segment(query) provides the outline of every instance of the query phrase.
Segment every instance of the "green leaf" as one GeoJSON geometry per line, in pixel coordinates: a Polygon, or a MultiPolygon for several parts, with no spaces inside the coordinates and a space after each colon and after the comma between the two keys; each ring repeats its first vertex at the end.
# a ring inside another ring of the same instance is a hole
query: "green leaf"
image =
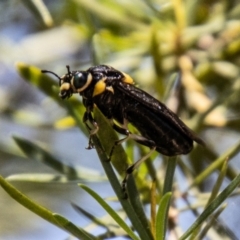
{"type": "MultiPolygon", "coordinates": [[[[227,205],[228,204],[224,204],[211,216],[210,220],[202,230],[200,234],[199,235],[198,237],[197,235],[197,239],[204,239],[204,238],[208,231],[211,227],[214,227],[214,225],[218,219],[218,218],[222,212],[226,209],[227,205]]],[[[221,236],[221,232],[217,233],[220,235],[219,237],[221,236]]]]}
{"type": "Polygon", "coordinates": [[[34,173],[31,173],[27,174],[14,174],[7,177],[6,180],[11,181],[9,182],[17,181],[34,182],[46,183],[53,182],[58,182],[63,183],[68,181],[70,180],[66,177],[59,174],[60,175],[54,174],[48,174],[44,173],[42,174],[34,173]]]}
{"type": "MultiPolygon", "coordinates": [[[[105,154],[110,152],[114,144],[118,139],[116,132],[113,129],[109,122],[97,108],[95,108],[94,113],[94,117],[97,122],[99,126],[99,130],[97,134],[105,150],[105,154]]],[[[133,207],[134,205],[134,210],[137,215],[144,226],[148,226],[149,224],[140,199],[139,194],[137,190],[135,182],[132,176],[129,176],[127,187],[128,191],[128,197],[133,207]]],[[[127,160],[127,156],[121,144],[115,147],[111,160],[111,161],[118,173],[123,177],[125,176],[127,167],[128,167],[127,160]]],[[[112,179],[115,177],[110,173],[108,177],[112,185],[112,179]]],[[[99,153],[101,150],[96,143],[96,149],[99,153]]],[[[119,189],[117,185],[115,189],[119,189]]],[[[122,188],[120,193],[122,196],[122,188]]]]}
{"type": "Polygon", "coordinates": [[[139,239],[133,232],[130,227],[126,224],[124,220],[122,220],[116,212],[100,197],[97,193],[93,191],[89,188],[86,186],[82,184],[79,184],[79,186],[85,190],[87,192],[103,207],[114,220],[118,223],[120,227],[122,227],[131,238],[135,240],[139,240],[139,239]]]}
{"type": "Polygon", "coordinates": [[[15,188],[14,186],[10,184],[6,181],[4,179],[1,175],[0,178],[0,184],[5,191],[14,199],[22,205],[28,209],[41,217],[46,220],[56,225],[58,225],[54,218],[52,218],[52,212],[47,209],[43,207],[42,207],[34,202],[15,188]]]}
{"type": "Polygon", "coordinates": [[[240,150],[240,142],[237,143],[237,144],[230,148],[226,151],[218,158],[211,164],[202,172],[196,177],[194,179],[192,183],[189,187],[188,189],[192,188],[194,186],[199,184],[203,181],[213,172],[221,167],[226,158],[228,158],[230,159],[236,155],[240,150]]]}
{"type": "Polygon", "coordinates": [[[172,191],[172,188],[174,176],[175,169],[177,164],[178,156],[174,156],[176,157],[172,157],[168,158],[167,165],[166,173],[165,177],[163,190],[163,194],[167,194],[165,193],[170,192],[172,191]]]}
{"type": "MultiPolygon", "coordinates": [[[[116,132],[112,127],[110,123],[106,118],[100,111],[97,107],[94,110],[94,117],[99,127],[97,134],[106,153],[109,154],[111,150],[114,145],[115,141],[119,140],[118,136],[116,132]]],[[[117,171],[122,177],[125,176],[125,173],[128,166],[128,161],[127,156],[122,146],[123,145],[119,145],[115,147],[113,154],[111,158],[111,161],[113,165],[116,169],[117,171]]]]}
{"type": "Polygon", "coordinates": [[[219,206],[223,203],[223,201],[227,199],[227,198],[234,190],[240,183],[240,174],[236,177],[235,177],[233,181],[214,199],[202,213],[197,219],[183,235],[181,236],[180,240],[188,239],[187,238],[188,236],[193,233],[193,231],[199,227],[219,206]]]}
{"type": "MultiPolygon", "coordinates": [[[[223,163],[221,170],[219,174],[216,182],[212,190],[209,198],[205,208],[206,210],[206,208],[217,196],[223,181],[226,174],[228,164],[227,166],[227,164],[228,162],[226,158],[225,161],[223,163]]],[[[191,239],[195,239],[199,233],[201,228],[201,225],[199,225],[199,227],[195,229],[193,233],[192,234],[191,239]]]]}
{"type": "MultiPolygon", "coordinates": [[[[100,140],[105,152],[105,155],[110,152],[114,144],[118,139],[116,132],[113,129],[109,122],[103,114],[96,108],[94,111],[94,116],[99,126],[99,130],[97,134],[100,140]]],[[[119,174],[124,178],[126,174],[126,170],[128,166],[128,161],[127,156],[122,146],[123,145],[119,145],[114,148],[113,154],[111,158],[111,162],[119,174]]],[[[133,177],[128,178],[128,183],[127,185],[129,194],[129,198],[134,207],[135,211],[138,212],[140,218],[145,218],[145,219],[142,220],[144,221],[146,225],[148,222],[144,216],[145,216],[140,199],[137,197],[139,196],[133,177]]],[[[101,150],[97,143],[95,145],[97,152],[100,152],[101,150]]],[[[113,177],[112,174],[109,178],[110,182],[113,177]]]]}
{"type": "MultiPolygon", "coordinates": [[[[87,239],[86,236],[90,236],[89,234],[84,231],[84,230],[79,228],[65,218],[59,215],[54,213],[47,209],[41,206],[33,201],[25,195],[19,191],[12,185],[5,181],[3,177],[1,175],[0,177],[0,184],[5,191],[14,199],[19,203],[28,209],[33,212],[47,221],[64,230],[65,230],[70,233],[74,236],[80,239],[87,239]]],[[[94,238],[87,238],[90,239],[96,239],[94,238]]]]}
{"type": "Polygon", "coordinates": [[[13,138],[14,140],[20,148],[25,154],[28,158],[37,160],[47,165],[57,171],[66,175],[71,179],[76,179],[78,174],[74,168],[74,167],[69,166],[65,165],[59,161],[59,160],[43,149],[32,142],[23,138],[18,137],[14,136],[13,138]]]}
{"type": "Polygon", "coordinates": [[[78,239],[91,240],[96,240],[99,238],[97,238],[92,235],[88,233],[83,229],[79,228],[67,219],[60,215],[55,213],[52,213],[53,217],[60,226],[64,229],[78,237],[78,239]]]}
{"type": "Polygon", "coordinates": [[[55,91],[54,92],[53,86],[57,86],[57,82],[53,80],[48,76],[47,75],[42,73],[40,69],[36,67],[28,65],[22,62],[17,62],[16,65],[17,70],[19,73],[25,80],[33,85],[39,89],[47,95],[56,101],[61,105],[62,105],[62,101],[58,96],[55,91]]]}
{"type": "Polygon", "coordinates": [[[103,149],[101,144],[97,136],[93,136],[93,141],[98,154],[100,160],[106,174],[110,182],[112,187],[116,194],[122,206],[130,220],[133,226],[138,233],[141,238],[147,240],[153,239],[150,231],[150,227],[148,223],[142,215],[138,215],[138,212],[135,211],[135,205],[133,205],[133,202],[138,201],[136,200],[140,201],[139,196],[134,183],[133,178],[132,176],[129,177],[128,184],[127,183],[128,190],[130,186],[132,186],[134,190],[128,191],[130,195],[129,198],[131,197],[135,198],[135,201],[128,201],[124,196],[121,186],[114,170],[113,169],[104,149],[103,149]]]}
{"type": "Polygon", "coordinates": [[[91,223],[95,223],[97,226],[101,226],[108,229],[108,228],[107,224],[111,224],[112,223],[112,219],[113,218],[109,217],[109,222],[105,222],[106,217],[104,218],[103,216],[104,220],[100,219],[98,219],[95,215],[95,213],[92,214],[86,211],[86,210],[79,206],[73,203],[71,203],[72,207],[79,213],[83,215],[91,220],[91,223]]]}
{"type": "Polygon", "coordinates": [[[50,14],[50,13],[47,8],[43,1],[39,0],[23,0],[22,3],[33,13],[34,17],[38,19],[40,21],[45,25],[48,27],[51,27],[53,24],[53,20],[50,14]]]}
{"type": "Polygon", "coordinates": [[[166,229],[168,218],[168,212],[170,204],[170,202],[172,194],[171,192],[167,192],[161,199],[159,203],[159,206],[156,218],[156,228],[155,226],[156,232],[156,240],[164,240],[165,238],[166,229]]]}
{"type": "Polygon", "coordinates": [[[216,182],[213,188],[207,205],[213,201],[217,196],[224,180],[224,178],[225,178],[228,165],[228,161],[226,158],[225,161],[223,163],[221,170],[219,174],[216,182]]]}
{"type": "Polygon", "coordinates": [[[26,156],[30,159],[32,159],[40,162],[65,175],[66,176],[52,175],[54,174],[48,175],[44,175],[30,174],[18,175],[13,178],[13,176],[9,177],[9,180],[16,180],[37,181],[41,181],[45,182],[50,181],[55,181],[64,182],[72,180],[83,179],[89,181],[101,181],[106,180],[106,178],[91,169],[89,169],[82,167],[76,167],[64,164],[65,163],[61,162],[54,156],[39,146],[32,142],[26,139],[20,137],[14,136],[13,138],[16,143],[26,156]]]}
{"type": "Polygon", "coordinates": [[[105,6],[99,2],[95,0],[90,0],[86,1],[82,0],[75,0],[74,2],[79,5],[80,8],[83,8],[92,13],[93,13],[95,17],[99,18],[104,21],[112,24],[119,25],[120,28],[131,29],[136,29],[147,30],[145,24],[140,22],[134,21],[127,15],[126,14],[124,15],[119,13],[108,6],[105,6]]]}
{"type": "Polygon", "coordinates": [[[45,74],[42,73],[40,69],[33,66],[31,66],[20,62],[16,64],[16,67],[20,75],[28,82],[36,87],[43,92],[48,96],[53,99],[61,106],[67,108],[69,114],[74,118],[76,122],[78,127],[80,128],[83,133],[87,134],[87,130],[85,125],[82,120],[84,112],[86,111],[85,108],[77,98],[73,96],[67,101],[63,101],[58,95],[58,93],[56,89],[57,85],[57,82],[52,80],[50,77],[45,74]]]}

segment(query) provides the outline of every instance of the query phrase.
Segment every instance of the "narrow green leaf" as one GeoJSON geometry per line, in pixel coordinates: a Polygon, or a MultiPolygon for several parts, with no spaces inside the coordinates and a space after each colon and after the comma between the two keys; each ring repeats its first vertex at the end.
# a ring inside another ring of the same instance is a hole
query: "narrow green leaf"
{"type": "Polygon", "coordinates": [[[48,96],[52,98],[62,105],[62,101],[58,96],[55,91],[54,92],[53,86],[57,86],[57,81],[52,80],[52,78],[51,78],[45,74],[41,73],[41,71],[39,68],[32,66],[26,64],[22,62],[17,62],[16,65],[17,70],[22,77],[28,82],[39,89],[43,92],[48,96]]]}
{"type": "Polygon", "coordinates": [[[25,154],[28,158],[37,160],[45,164],[59,172],[64,174],[68,176],[69,179],[76,179],[78,174],[74,168],[74,167],[69,166],[62,163],[56,158],[46,151],[32,142],[23,138],[18,137],[14,136],[13,138],[14,140],[20,148],[25,154]]]}
{"type": "Polygon", "coordinates": [[[50,27],[53,25],[53,20],[46,6],[42,0],[22,0],[23,4],[32,12],[35,18],[36,18],[44,24],[45,26],[50,27]]]}
{"type": "MultiPolygon", "coordinates": [[[[97,108],[94,111],[94,116],[99,126],[98,136],[104,148],[106,153],[110,152],[114,144],[114,142],[118,140],[117,134],[116,133],[113,129],[109,122],[97,108]]],[[[137,190],[135,182],[132,176],[130,176],[128,180],[127,188],[128,192],[128,196],[132,206],[134,207],[134,210],[137,215],[144,226],[149,226],[149,223],[146,217],[142,204],[140,200],[139,194],[137,190]]],[[[114,166],[118,173],[123,177],[125,176],[127,167],[128,167],[127,160],[127,156],[122,146],[123,145],[119,145],[115,147],[111,160],[111,162],[114,166]]],[[[96,145],[96,149],[98,150],[98,148],[96,145]]],[[[108,179],[111,181],[111,178],[108,179]]]]}
{"type": "MultiPolygon", "coordinates": [[[[103,220],[99,219],[94,215],[88,212],[79,206],[73,203],[71,203],[72,206],[76,211],[82,215],[83,215],[91,220],[91,222],[97,224],[95,225],[101,226],[105,228],[108,228],[107,223],[106,224],[103,220]]],[[[111,221],[112,223],[112,219],[111,217],[111,221]]],[[[110,220],[110,217],[109,218],[110,220]]]]}
{"type": "Polygon", "coordinates": [[[227,198],[234,190],[240,183],[240,173],[238,176],[234,178],[232,182],[219,194],[217,198],[214,199],[202,213],[197,219],[190,227],[181,237],[180,240],[188,239],[187,238],[188,236],[193,233],[193,231],[197,228],[214,212],[223,202],[223,201],[227,199],[227,198]]]}
{"type": "Polygon", "coordinates": [[[70,181],[65,176],[53,174],[48,174],[44,173],[40,174],[36,173],[30,173],[28,174],[16,174],[8,176],[6,179],[7,180],[11,182],[16,181],[36,182],[44,183],[55,182],[66,183],[64,182],[70,181]]]}
{"type": "MultiPolygon", "coordinates": [[[[214,226],[214,224],[217,220],[221,213],[226,209],[227,205],[228,204],[223,204],[211,217],[210,221],[207,224],[203,229],[201,233],[200,233],[198,237],[197,235],[197,239],[204,239],[205,236],[210,228],[214,226]]],[[[220,232],[219,234],[221,234],[220,232]]]]}
{"type": "Polygon", "coordinates": [[[155,206],[157,206],[156,189],[156,181],[153,181],[152,183],[150,197],[150,201],[151,211],[150,209],[151,217],[151,229],[154,239],[156,239],[156,214],[157,216],[156,211],[157,207],[155,206]]]}
{"type": "Polygon", "coordinates": [[[131,238],[135,240],[139,240],[139,239],[133,232],[130,227],[126,224],[124,220],[122,220],[116,212],[100,197],[97,193],[93,191],[89,188],[86,186],[82,184],[79,184],[79,186],[85,190],[87,192],[103,207],[114,220],[118,223],[120,227],[122,227],[131,238]]]}
{"type": "Polygon", "coordinates": [[[75,0],[74,2],[79,5],[80,8],[83,8],[92,13],[98,18],[99,18],[109,23],[118,25],[122,28],[123,27],[127,29],[136,29],[147,30],[146,25],[141,22],[136,21],[132,21],[132,19],[127,15],[120,14],[120,13],[107,6],[105,6],[99,2],[95,0],[90,0],[86,1],[82,0],[75,0]]]}
{"type": "Polygon", "coordinates": [[[237,144],[230,148],[211,164],[202,172],[195,178],[189,188],[189,189],[196,185],[200,184],[202,182],[213,172],[221,167],[226,158],[228,158],[230,159],[236,155],[240,150],[240,142],[237,143],[237,144]]]}
{"type": "Polygon", "coordinates": [[[128,177],[127,190],[128,194],[128,198],[132,207],[133,207],[134,211],[141,222],[144,227],[145,225],[145,229],[152,238],[151,228],[150,230],[150,224],[143,207],[143,205],[141,201],[140,196],[137,189],[135,182],[134,176],[132,175],[130,175],[129,179],[128,177]]]}
{"type": "Polygon", "coordinates": [[[151,34],[151,42],[150,49],[153,60],[154,65],[154,69],[159,79],[159,81],[155,81],[154,83],[158,85],[156,86],[159,94],[163,94],[164,90],[164,88],[162,78],[163,73],[162,64],[163,66],[162,62],[163,58],[161,56],[161,50],[158,46],[159,44],[159,40],[158,36],[159,26],[153,26],[151,34]]]}
{"type": "Polygon", "coordinates": [[[16,180],[14,181],[20,180],[31,181],[46,182],[50,181],[65,182],[73,180],[77,180],[81,179],[87,181],[105,181],[107,178],[98,172],[91,169],[80,166],[73,166],[67,165],[60,161],[53,155],[48,152],[36,144],[30,141],[23,138],[14,136],[13,138],[19,147],[23,152],[29,159],[38,161],[48,166],[62,174],[64,174],[64,176],[53,174],[23,174],[13,175],[8,178],[10,180],[16,180]]]}
{"type": "Polygon", "coordinates": [[[163,190],[163,194],[167,194],[165,193],[170,192],[172,191],[173,180],[174,178],[174,174],[177,163],[178,158],[176,155],[175,157],[171,157],[168,159],[166,173],[164,184],[163,190]]]}
{"type": "MultiPolygon", "coordinates": [[[[33,201],[25,195],[19,191],[12,185],[5,180],[1,175],[0,178],[0,184],[5,191],[15,200],[22,205],[47,221],[64,230],[65,230],[80,239],[88,239],[86,238],[80,238],[84,232],[84,234],[90,235],[84,231],[84,230],[80,229],[63,217],[57,214],[55,214],[46,208],[43,207],[33,201]],[[60,221],[60,217],[61,219],[63,221],[60,221]]],[[[96,238],[91,238],[94,239],[96,238]]]]}
{"type": "MultiPolygon", "coordinates": [[[[135,210],[135,206],[131,202],[124,198],[124,195],[120,184],[115,172],[112,167],[111,163],[110,163],[105,151],[104,151],[100,142],[97,136],[93,136],[93,138],[94,144],[98,154],[100,160],[106,174],[109,180],[111,185],[115,192],[122,206],[130,220],[133,226],[138,233],[141,238],[141,239],[148,240],[153,239],[150,231],[150,227],[149,224],[138,215],[135,210]]],[[[138,197],[138,193],[135,186],[133,192],[131,188],[129,199],[131,197],[140,198],[138,197]]],[[[135,185],[134,184],[133,177],[131,176],[130,175],[127,186],[129,192],[129,186],[135,185]]]]}
{"type": "MultiPolygon", "coordinates": [[[[97,107],[94,110],[94,117],[99,126],[99,130],[97,134],[98,135],[102,145],[107,154],[109,154],[111,150],[114,145],[115,141],[119,140],[117,133],[115,132],[110,123],[106,118],[100,111],[97,107]]],[[[111,158],[111,162],[117,171],[122,177],[125,176],[125,173],[128,166],[128,161],[127,156],[122,146],[123,145],[119,145],[115,147],[113,154],[111,158]]]]}
{"type": "Polygon", "coordinates": [[[185,14],[186,12],[186,21],[188,26],[194,25],[196,21],[197,16],[198,16],[197,12],[199,8],[199,1],[197,0],[187,0],[184,5],[186,9],[185,14]]]}
{"type": "Polygon", "coordinates": [[[81,130],[83,133],[87,134],[87,130],[85,125],[82,120],[84,112],[86,111],[85,108],[78,98],[74,97],[75,96],[71,97],[68,101],[63,101],[58,95],[57,89],[58,89],[57,81],[52,80],[47,74],[43,74],[40,69],[33,66],[31,66],[21,62],[20,62],[16,64],[16,67],[20,75],[28,82],[43,92],[48,96],[56,101],[61,107],[66,107],[70,115],[74,118],[78,126],[81,130]]]}
{"type": "Polygon", "coordinates": [[[0,178],[0,184],[5,191],[14,199],[22,205],[39,216],[51,223],[55,225],[59,226],[58,224],[52,216],[52,212],[47,209],[43,207],[42,207],[30,199],[25,195],[19,191],[12,185],[5,180],[1,175],[0,178]]]}
{"type": "Polygon", "coordinates": [[[156,221],[156,228],[155,226],[156,232],[156,240],[163,240],[165,239],[166,229],[168,218],[168,212],[170,204],[170,202],[172,194],[171,192],[167,192],[161,199],[159,203],[159,207],[157,212],[156,221]]]}
{"type": "Polygon", "coordinates": [[[225,161],[223,163],[221,170],[219,174],[216,182],[214,186],[209,199],[207,205],[213,201],[213,199],[215,199],[216,198],[221,187],[223,182],[226,175],[226,173],[228,165],[228,161],[226,158],[225,161]]]}
{"type": "Polygon", "coordinates": [[[85,230],[78,227],[71,222],[67,219],[60,215],[55,213],[52,213],[53,217],[58,223],[61,227],[69,232],[70,232],[79,239],[90,240],[96,240],[99,239],[90,234],[85,231],[85,230]]]}
{"type": "MultiPolygon", "coordinates": [[[[205,208],[206,209],[210,202],[211,203],[217,196],[223,181],[226,174],[227,168],[227,162],[228,162],[225,158],[225,162],[224,160],[222,167],[212,191],[211,192],[210,196],[206,205],[205,208]]],[[[193,232],[190,239],[196,239],[197,235],[199,235],[200,229],[201,231],[201,225],[199,225],[193,232]]]]}

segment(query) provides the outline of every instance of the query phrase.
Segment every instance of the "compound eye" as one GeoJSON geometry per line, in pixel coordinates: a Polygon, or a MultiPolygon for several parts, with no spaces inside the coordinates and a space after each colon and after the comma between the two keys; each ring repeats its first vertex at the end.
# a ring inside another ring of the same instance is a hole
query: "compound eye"
{"type": "Polygon", "coordinates": [[[80,73],[75,74],[73,80],[73,84],[76,89],[81,89],[87,82],[88,77],[88,73],[78,72],[80,73]]]}
{"type": "Polygon", "coordinates": [[[88,87],[92,80],[92,75],[90,73],[86,72],[79,72],[75,74],[74,73],[73,81],[72,83],[74,87],[77,91],[77,92],[81,92],[82,91],[88,87]]]}

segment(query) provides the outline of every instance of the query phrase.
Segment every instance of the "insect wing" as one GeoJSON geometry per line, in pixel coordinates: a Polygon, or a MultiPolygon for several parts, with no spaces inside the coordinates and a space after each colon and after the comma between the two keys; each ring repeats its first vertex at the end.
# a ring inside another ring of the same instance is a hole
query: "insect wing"
{"type": "Polygon", "coordinates": [[[162,103],[144,91],[138,88],[133,85],[122,82],[118,82],[116,88],[120,91],[126,96],[125,105],[127,109],[124,111],[129,115],[125,117],[130,121],[132,117],[132,124],[136,126],[143,136],[147,137],[157,143],[157,147],[158,151],[166,155],[170,155],[185,154],[192,150],[192,142],[195,141],[200,144],[204,145],[204,142],[199,138],[180,120],[178,116],[169,109],[162,103]],[[131,109],[136,108],[133,110],[131,109]]]}

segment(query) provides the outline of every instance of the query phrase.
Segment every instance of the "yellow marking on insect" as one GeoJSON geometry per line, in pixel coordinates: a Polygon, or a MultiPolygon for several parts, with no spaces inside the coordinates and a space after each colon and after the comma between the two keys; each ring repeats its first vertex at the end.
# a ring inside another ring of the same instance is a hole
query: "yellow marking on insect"
{"type": "Polygon", "coordinates": [[[106,90],[106,86],[105,82],[107,78],[105,76],[104,78],[97,82],[94,87],[93,97],[102,93],[106,90]]]}
{"type": "Polygon", "coordinates": [[[106,90],[112,92],[114,95],[114,90],[112,86],[108,86],[107,88],[106,86],[106,90]]]}
{"type": "Polygon", "coordinates": [[[134,84],[134,82],[132,78],[127,74],[123,72],[122,72],[125,78],[124,77],[123,82],[131,84],[134,84]]]}
{"type": "Polygon", "coordinates": [[[70,83],[64,82],[66,83],[63,83],[60,87],[60,91],[68,91],[71,87],[70,83]]]}
{"type": "Polygon", "coordinates": [[[74,77],[72,77],[70,81],[72,91],[75,93],[77,93],[78,92],[73,83],[74,79],[74,77]]]}

